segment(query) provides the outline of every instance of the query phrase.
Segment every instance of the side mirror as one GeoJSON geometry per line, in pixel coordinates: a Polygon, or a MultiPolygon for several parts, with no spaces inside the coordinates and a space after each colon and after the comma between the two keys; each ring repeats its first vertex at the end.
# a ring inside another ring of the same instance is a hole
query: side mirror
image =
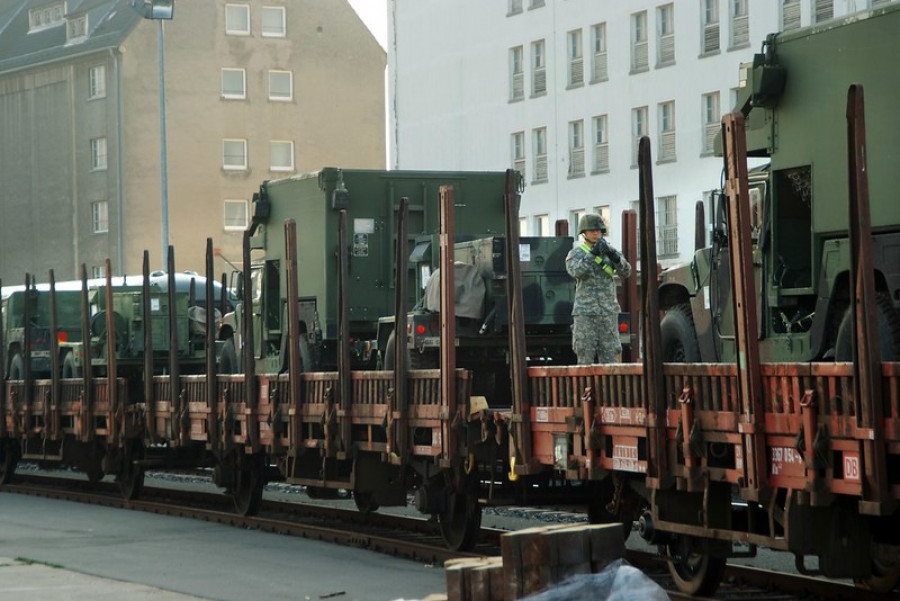
{"type": "Polygon", "coordinates": [[[233,299],[239,301],[243,299],[243,293],[244,285],[242,272],[238,271],[233,271],[230,279],[229,290],[233,299]]]}

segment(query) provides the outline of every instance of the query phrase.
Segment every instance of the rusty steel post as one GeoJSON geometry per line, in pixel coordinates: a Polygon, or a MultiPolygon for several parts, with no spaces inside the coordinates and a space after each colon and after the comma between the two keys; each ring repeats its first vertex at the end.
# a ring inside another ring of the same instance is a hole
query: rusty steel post
{"type": "Polygon", "coordinates": [[[174,247],[170,245],[168,249],[167,282],[167,288],[169,345],[169,369],[171,405],[173,409],[173,438],[181,444],[186,444],[190,430],[188,421],[187,408],[183,403],[180,376],[180,367],[178,357],[178,321],[175,284],[175,268],[174,247]]]}
{"type": "Polygon", "coordinates": [[[115,316],[113,304],[113,294],[111,276],[112,271],[110,259],[106,259],[105,265],[106,275],[105,301],[106,309],[105,317],[106,325],[106,338],[107,354],[106,358],[108,411],[107,424],[108,429],[107,442],[116,440],[121,424],[117,423],[116,417],[119,413],[119,400],[117,392],[117,358],[115,316]]]}
{"type": "Polygon", "coordinates": [[[81,264],[81,271],[82,288],[81,303],[82,356],[82,375],[83,383],[81,437],[82,442],[88,442],[94,439],[93,425],[94,393],[92,379],[92,338],[90,326],[90,303],[88,293],[88,284],[86,264],[81,264]]]}
{"type": "Polygon", "coordinates": [[[259,453],[260,447],[259,425],[257,415],[258,401],[256,393],[256,375],[254,331],[253,324],[253,295],[251,273],[250,231],[245,230],[243,237],[242,260],[242,271],[244,292],[242,306],[243,327],[242,331],[243,347],[241,356],[244,375],[244,382],[246,413],[246,434],[249,441],[252,453],[259,453]]]}
{"type": "Polygon", "coordinates": [[[648,439],[648,486],[653,489],[667,487],[672,476],[669,472],[666,423],[667,417],[667,406],[662,368],[660,324],[658,294],[658,270],[655,231],[656,233],[651,159],[649,138],[645,136],[640,139],[638,156],[640,187],[639,191],[640,229],[644,234],[640,240],[640,254],[642,261],[640,275],[643,298],[641,316],[643,340],[643,371],[647,389],[648,439]]]}
{"type": "Polygon", "coordinates": [[[149,441],[155,441],[156,435],[156,412],[153,381],[154,370],[152,324],[152,309],[150,295],[150,282],[149,251],[145,250],[143,254],[142,275],[142,309],[144,317],[143,334],[143,345],[144,349],[143,364],[144,375],[143,384],[143,391],[146,417],[145,424],[149,441]]]}
{"type": "Polygon", "coordinates": [[[28,274],[25,275],[25,301],[23,309],[23,347],[22,351],[23,363],[23,367],[24,393],[23,397],[27,423],[27,415],[30,414],[32,397],[31,366],[31,349],[33,342],[33,320],[31,296],[36,292],[33,278],[28,274]]]}
{"type": "Polygon", "coordinates": [[[569,223],[567,219],[557,219],[555,222],[555,237],[569,237],[569,223]]]}
{"type": "MultiPolygon", "coordinates": [[[[216,362],[216,318],[214,263],[213,238],[207,238],[206,259],[205,307],[206,317],[205,339],[206,353],[206,401],[209,411],[207,421],[207,450],[218,451],[218,390],[216,362]]],[[[224,287],[222,292],[223,298],[225,293],[224,287]]]]}
{"type": "Polygon", "coordinates": [[[290,439],[291,449],[296,450],[302,448],[302,444],[301,383],[300,379],[302,369],[309,369],[309,366],[301,366],[301,362],[299,338],[299,293],[296,224],[295,219],[289,219],[284,222],[285,234],[285,264],[288,331],[289,384],[290,420],[290,439]]]}
{"type": "Polygon", "coordinates": [[[441,329],[440,350],[440,371],[443,439],[442,462],[444,467],[449,467],[457,452],[457,439],[456,424],[466,417],[459,414],[456,385],[455,324],[455,243],[454,239],[455,225],[455,206],[453,185],[443,185],[439,187],[440,210],[440,233],[439,237],[440,259],[440,281],[441,291],[440,314],[441,329]]]}
{"type": "Polygon", "coordinates": [[[351,449],[351,426],[352,388],[350,354],[349,293],[349,247],[347,231],[348,227],[348,218],[346,209],[342,209],[339,214],[338,255],[339,276],[338,283],[339,328],[338,355],[338,392],[340,409],[337,413],[340,433],[341,449],[335,456],[343,460],[351,449]]]}
{"type": "MultiPolygon", "coordinates": [[[[623,349],[622,362],[638,362],[640,355],[640,351],[636,334],[640,314],[641,302],[638,290],[638,277],[629,277],[622,282],[623,290],[623,305],[629,316],[629,345],[627,349],[623,349]]],[[[629,208],[622,212],[622,254],[635,271],[638,267],[637,213],[629,208]]]]}
{"type": "Polygon", "coordinates": [[[408,267],[409,254],[408,243],[408,215],[409,197],[401,197],[397,218],[396,247],[395,263],[396,267],[395,286],[395,336],[393,387],[394,391],[391,412],[391,419],[393,426],[388,428],[388,452],[389,458],[392,451],[397,457],[397,464],[405,465],[409,452],[408,443],[408,339],[407,335],[408,267]]]}
{"type": "Polygon", "coordinates": [[[869,435],[863,444],[865,478],[860,513],[874,515],[885,515],[891,513],[895,505],[889,494],[883,425],[884,412],[882,391],[880,345],[875,298],[870,210],[866,158],[864,91],[861,83],[849,86],[847,102],[849,205],[850,272],[854,293],[851,297],[853,335],[851,344],[854,369],[854,390],[862,428],[869,430],[869,435]]]}
{"type": "Polygon", "coordinates": [[[50,337],[51,391],[51,400],[49,406],[45,403],[44,414],[45,414],[44,439],[57,439],[59,422],[58,420],[61,394],[60,385],[60,373],[58,327],[58,309],[56,295],[55,272],[52,268],[49,272],[49,279],[50,337]]]}
{"type": "Polygon", "coordinates": [[[750,208],[744,115],[738,111],[723,116],[723,140],[726,177],[725,190],[728,204],[729,250],[734,311],[739,401],[741,415],[739,427],[744,442],[745,480],[741,488],[741,495],[748,500],[763,502],[767,484],[767,461],[765,439],[765,416],[762,395],[762,380],[758,336],[757,299],[753,274],[750,208]]]}
{"type": "Polygon", "coordinates": [[[515,465],[514,474],[525,475],[533,473],[536,468],[533,464],[531,421],[531,408],[528,385],[523,291],[520,262],[518,210],[519,206],[518,175],[516,171],[508,169],[506,173],[504,200],[506,239],[507,298],[509,319],[510,369],[513,414],[512,436],[509,447],[511,467],[515,465]]]}

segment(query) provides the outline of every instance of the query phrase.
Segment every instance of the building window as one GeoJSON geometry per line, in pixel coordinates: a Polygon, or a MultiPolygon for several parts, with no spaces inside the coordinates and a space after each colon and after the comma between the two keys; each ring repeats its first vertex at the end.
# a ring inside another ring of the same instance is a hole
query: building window
{"type": "Polygon", "coordinates": [[[702,0],[702,16],[703,20],[702,25],[702,44],[701,55],[711,54],[719,52],[720,45],[719,38],[719,27],[718,4],[719,0],[702,0]]]}
{"type": "Polygon", "coordinates": [[[720,112],[719,91],[702,95],[702,104],[704,131],[702,155],[712,154],[714,151],[714,143],[716,136],[720,130],[720,112]]]}
{"type": "Polygon", "coordinates": [[[545,0],[530,0],[529,6],[529,10],[537,8],[540,8],[545,6],[545,0]]]}
{"type": "Polygon", "coordinates": [[[67,27],[66,31],[67,35],[67,43],[74,43],[82,41],[87,38],[88,26],[88,19],[87,15],[80,15],[82,16],[75,17],[67,21],[67,27]]]}
{"type": "Polygon", "coordinates": [[[675,106],[674,101],[671,101],[658,104],[659,145],[658,152],[658,162],[666,162],[676,160],[676,140],[675,117],[675,106]]]}
{"type": "Polygon", "coordinates": [[[55,26],[61,24],[65,19],[65,13],[66,11],[65,2],[57,2],[29,10],[29,32],[31,32],[55,26]]]}
{"type": "Polygon", "coordinates": [[[91,278],[96,279],[105,278],[106,274],[105,265],[95,265],[91,267],[91,278]]]}
{"type": "Polygon", "coordinates": [[[577,209],[570,212],[569,217],[570,229],[570,233],[577,241],[579,234],[578,229],[578,225],[580,221],[581,217],[587,214],[587,209],[577,209]]]}
{"type": "Polygon", "coordinates": [[[632,109],[632,134],[633,138],[632,159],[632,166],[637,166],[638,162],[638,154],[640,139],[648,134],[648,109],[646,106],[632,109]]]}
{"type": "Polygon", "coordinates": [[[547,136],[546,127],[533,129],[534,170],[534,176],[533,183],[548,182],[547,136]]]}
{"type": "Polygon", "coordinates": [[[509,0],[507,16],[510,16],[522,13],[523,11],[523,4],[522,0],[509,0]]]}
{"type": "Polygon", "coordinates": [[[108,204],[105,200],[91,203],[91,213],[92,233],[104,233],[108,232],[108,204]]]}
{"type": "Polygon", "coordinates": [[[93,99],[104,98],[106,95],[106,65],[98,65],[90,68],[88,73],[89,79],[89,99],[93,99]]]}
{"type": "Polygon", "coordinates": [[[510,49],[509,57],[510,59],[510,101],[516,101],[524,99],[524,81],[523,48],[521,45],[510,49]]]}
{"type": "Polygon", "coordinates": [[[231,35],[250,35],[250,6],[245,4],[226,4],[225,11],[225,20],[226,34],[231,35]]]}
{"type": "Polygon", "coordinates": [[[291,101],[293,98],[292,71],[283,71],[269,70],[269,99],[275,101],[291,101]]]}
{"type": "Polygon", "coordinates": [[[833,0],[814,0],[813,22],[818,23],[832,19],[834,16],[833,0]]]}
{"type": "Polygon", "coordinates": [[[528,221],[526,217],[519,217],[519,236],[528,236],[528,227],[527,225],[528,221]]]}
{"type": "Polygon", "coordinates": [[[545,41],[540,40],[531,43],[532,67],[532,96],[538,96],[546,93],[546,86],[545,41]]]}
{"type": "Polygon", "coordinates": [[[731,49],[742,48],[748,46],[750,41],[749,32],[749,27],[748,4],[747,0],[731,0],[731,49]]]}
{"type": "Polygon", "coordinates": [[[657,44],[658,48],[657,67],[661,67],[671,65],[675,63],[675,43],[674,20],[674,9],[673,4],[669,4],[658,7],[657,12],[657,31],[658,39],[657,44]]]}
{"type": "Polygon", "coordinates": [[[522,131],[511,134],[511,144],[512,168],[519,172],[524,182],[526,175],[525,141],[525,132],[522,131]]]}
{"type": "Polygon", "coordinates": [[[285,7],[263,7],[261,10],[261,33],[262,37],[286,37],[286,11],[285,7]]]}
{"type": "Polygon", "coordinates": [[[568,87],[579,87],[583,85],[584,81],[584,65],[582,45],[582,30],[579,29],[568,32],[567,36],[568,52],[568,87]]]}
{"type": "Polygon", "coordinates": [[[592,40],[592,62],[591,83],[606,81],[608,78],[608,61],[606,31],[606,23],[600,23],[592,26],[591,30],[592,40]]]}
{"type": "Polygon", "coordinates": [[[536,215],[534,220],[535,226],[535,236],[542,236],[544,237],[553,235],[550,229],[550,220],[549,215],[536,215]]]}
{"type": "Polygon", "coordinates": [[[609,205],[602,205],[594,208],[594,212],[599,215],[600,215],[606,227],[606,233],[603,235],[608,238],[612,235],[613,230],[611,220],[611,210],[609,205]]]}
{"type": "Polygon", "coordinates": [[[797,29],[801,27],[801,4],[800,0],[784,0],[782,6],[782,29],[786,31],[793,29],[797,29]]]}
{"type": "Polygon", "coordinates": [[[608,139],[607,114],[593,117],[593,136],[594,140],[593,173],[604,173],[609,172],[609,150],[608,139]]]}
{"type": "Polygon", "coordinates": [[[631,73],[647,71],[649,67],[648,56],[647,27],[647,12],[642,12],[631,15],[631,73]]]}
{"type": "Polygon", "coordinates": [[[246,200],[224,200],[224,231],[245,231],[249,224],[249,207],[246,200]]]}
{"type": "Polygon", "coordinates": [[[229,99],[246,99],[246,74],[244,69],[230,68],[222,68],[221,73],[221,97],[229,99]]]}
{"type": "Polygon", "coordinates": [[[107,137],[98,137],[90,140],[91,162],[91,170],[95,171],[107,169],[107,137]]]}
{"type": "Polygon", "coordinates": [[[670,257],[678,255],[677,207],[676,200],[676,196],[671,196],[657,197],[657,253],[659,257],[670,257]]]}
{"type": "Polygon", "coordinates": [[[242,139],[225,139],[223,142],[223,168],[227,170],[246,170],[248,166],[247,155],[247,141],[242,139]]]}
{"type": "Polygon", "coordinates": [[[271,141],[270,146],[270,171],[294,171],[294,143],[291,141],[271,141]]]}
{"type": "Polygon", "coordinates": [[[584,149],[583,120],[569,122],[568,131],[569,162],[568,177],[573,178],[584,176],[585,167],[584,162],[584,149]]]}

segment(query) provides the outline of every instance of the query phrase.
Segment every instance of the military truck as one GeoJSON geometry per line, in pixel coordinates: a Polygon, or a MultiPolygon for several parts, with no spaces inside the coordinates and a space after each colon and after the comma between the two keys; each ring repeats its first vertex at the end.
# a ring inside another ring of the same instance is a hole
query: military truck
{"type": "MultiPolygon", "coordinates": [[[[258,373],[272,373],[285,369],[286,303],[284,220],[291,217],[297,223],[302,361],[305,371],[337,369],[338,311],[338,228],[341,211],[346,211],[349,258],[349,325],[353,369],[391,368],[386,349],[392,332],[397,277],[407,277],[408,306],[412,318],[434,321],[433,307],[424,308],[425,287],[439,264],[439,187],[453,185],[456,259],[472,268],[470,283],[480,296],[476,312],[460,311],[457,346],[475,362],[485,349],[504,362],[509,338],[499,334],[505,328],[505,271],[502,236],[505,229],[504,195],[507,191],[507,172],[439,172],[375,171],[326,168],[319,172],[265,182],[254,196],[250,244],[255,253],[249,285],[234,284],[244,302],[252,301],[254,347],[258,373]],[[409,198],[406,245],[410,259],[407,274],[396,274],[397,214],[402,197],[409,198]]],[[[527,275],[526,315],[548,335],[544,340],[558,354],[569,350],[573,282],[565,273],[563,262],[572,238],[522,238],[520,256],[527,275]]],[[[239,362],[242,309],[225,317],[223,363],[239,362]]],[[[414,367],[436,367],[431,358],[439,339],[433,329],[410,341],[412,355],[429,354],[414,367]]]]}
{"type": "MultiPolygon", "coordinates": [[[[867,151],[875,278],[882,359],[900,359],[900,202],[895,198],[900,187],[900,172],[896,165],[896,148],[900,133],[894,103],[900,92],[900,77],[886,58],[900,53],[900,6],[889,6],[804,29],[769,35],[751,64],[742,65],[737,107],[745,116],[747,156],[768,159],[768,164],[752,170],[750,197],[754,222],[753,263],[757,291],[760,350],[762,361],[850,360],[852,329],[848,309],[853,291],[849,277],[848,190],[845,106],[848,86],[855,81],[864,85],[868,126],[867,151]]],[[[660,288],[660,307],[666,310],[661,330],[664,360],[691,362],[734,361],[736,354],[731,296],[725,202],[712,207],[712,245],[698,249],[690,263],[663,272],[660,288]]]]}

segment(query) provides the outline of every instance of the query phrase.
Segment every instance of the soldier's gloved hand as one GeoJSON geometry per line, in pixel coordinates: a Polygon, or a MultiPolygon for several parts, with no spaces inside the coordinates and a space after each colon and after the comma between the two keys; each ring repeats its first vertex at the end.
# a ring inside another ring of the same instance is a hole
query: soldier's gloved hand
{"type": "Polygon", "coordinates": [[[591,254],[598,257],[606,255],[607,257],[611,249],[608,244],[604,238],[600,237],[590,250],[591,254]]]}
{"type": "Polygon", "coordinates": [[[610,247],[609,246],[606,255],[607,257],[613,265],[619,265],[621,261],[621,255],[610,247]]]}

